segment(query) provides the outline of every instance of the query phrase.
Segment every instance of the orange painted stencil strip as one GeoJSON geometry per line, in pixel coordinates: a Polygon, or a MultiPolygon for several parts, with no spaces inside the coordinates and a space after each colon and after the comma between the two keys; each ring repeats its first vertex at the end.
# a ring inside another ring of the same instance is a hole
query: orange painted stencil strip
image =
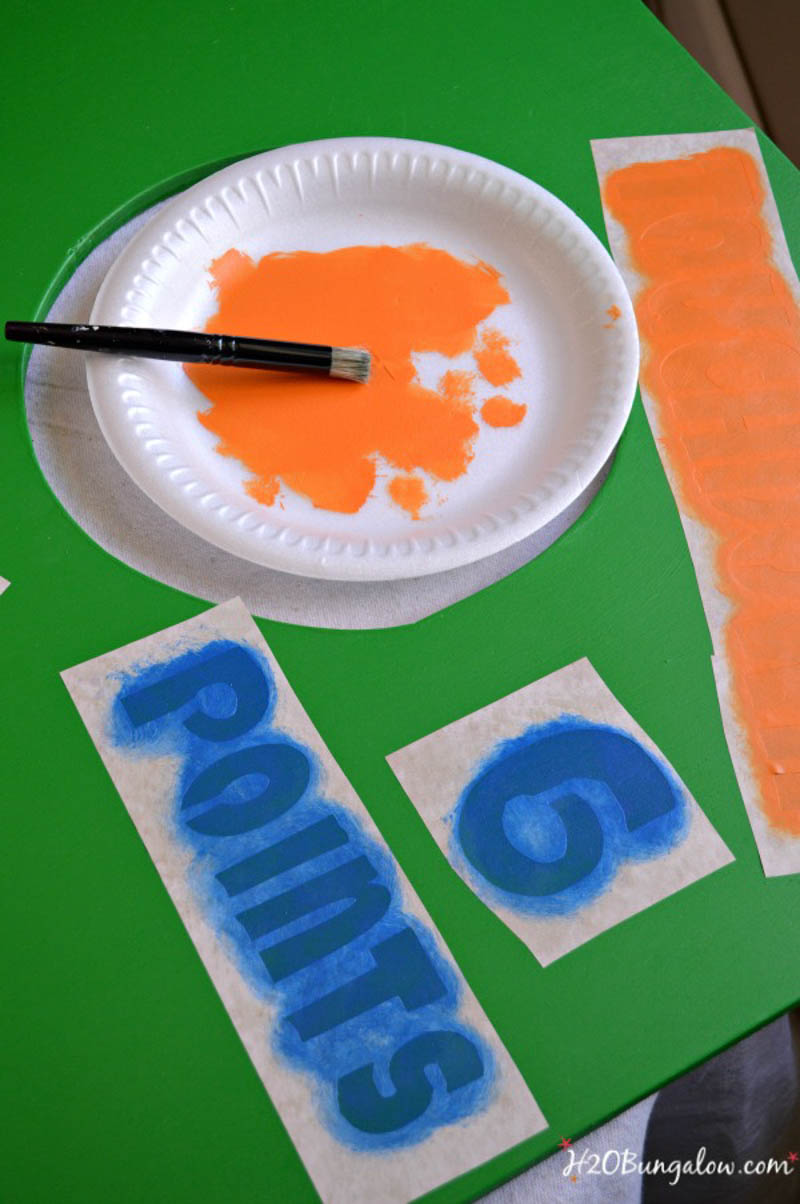
{"type": "Polygon", "coordinates": [[[687,155],[642,154],[632,143],[660,140],[629,140],[630,157],[610,169],[600,170],[604,208],[632,288],[644,351],[641,376],[642,393],[680,509],[701,586],[715,649],[715,668],[728,737],[766,873],[800,872],[800,427],[800,312],[787,275],[776,262],[774,206],[754,137],[750,146],[740,136],[716,135],[716,144],[687,155]]]}

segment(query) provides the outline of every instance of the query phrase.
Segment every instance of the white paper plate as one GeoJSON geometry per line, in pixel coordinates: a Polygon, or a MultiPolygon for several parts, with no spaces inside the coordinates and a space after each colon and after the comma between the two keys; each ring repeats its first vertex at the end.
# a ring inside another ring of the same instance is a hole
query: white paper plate
{"type": "MultiPolygon", "coordinates": [[[[485,260],[499,270],[512,300],[488,320],[512,338],[522,376],[503,392],[528,406],[523,424],[512,430],[481,429],[466,475],[447,485],[426,480],[434,501],[417,521],[391,502],[380,482],[358,514],[345,515],[314,508],[308,500],[284,488],[280,507],[258,505],[243,489],[250,475],[241,463],[215,452],[216,437],[199,423],[196,413],[208,405],[177,363],[97,355],[86,357],[89,388],[99,425],[115,454],[135,482],[171,516],[210,542],[250,561],[306,576],[363,581],[417,576],[463,565],[505,548],[545,525],[578,496],[606,461],[622,431],[635,393],[639,347],[632,307],[622,279],[601,243],[569,208],[535,183],[491,161],[447,147],[396,139],[354,138],[307,143],[273,151],[230,165],[167,203],[118,258],[101,287],[91,318],[93,323],[201,329],[216,307],[207,271],[211,261],[233,246],[257,259],[273,251],[326,251],[346,245],[428,243],[467,260],[485,260]],[[612,324],[605,312],[614,304],[621,314],[612,324]]],[[[428,354],[417,359],[418,374],[427,385],[447,366],[474,367],[468,356],[452,361],[428,354]]]]}

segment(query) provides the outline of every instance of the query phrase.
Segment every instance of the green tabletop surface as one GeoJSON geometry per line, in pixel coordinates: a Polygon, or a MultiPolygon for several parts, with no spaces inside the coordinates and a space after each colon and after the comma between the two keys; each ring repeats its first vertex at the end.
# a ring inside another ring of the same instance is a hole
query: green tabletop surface
{"type": "MultiPolygon", "coordinates": [[[[303,704],[396,854],[551,1124],[550,1130],[425,1197],[439,1204],[471,1200],[586,1131],[795,1004],[800,996],[797,938],[800,877],[764,878],[724,739],[710,661],[710,641],[682,528],[638,397],[609,479],[582,519],[543,555],[497,584],[419,623],[390,630],[333,632],[258,620],[260,626],[303,704]],[[734,854],[736,862],[597,937],[545,969],[450,869],[384,760],[387,753],[584,655],[670,760],[734,854]]],[[[55,501],[34,459],[23,407],[24,359],[18,345],[2,344],[0,573],[12,582],[0,599],[4,945],[1,1199],[12,1204],[311,1201],[318,1198],[59,678],[60,670],[197,614],[208,604],[136,573],[96,546],[55,501]]],[[[451,145],[500,161],[553,191],[605,239],[590,138],[736,128],[750,122],[636,0],[498,0],[360,0],[117,5],[77,0],[19,5],[4,26],[3,319],[40,317],[83,257],[128,218],[234,158],[295,142],[345,135],[401,136],[451,145]]],[[[797,174],[778,149],[759,139],[791,249],[800,247],[797,174]]]]}

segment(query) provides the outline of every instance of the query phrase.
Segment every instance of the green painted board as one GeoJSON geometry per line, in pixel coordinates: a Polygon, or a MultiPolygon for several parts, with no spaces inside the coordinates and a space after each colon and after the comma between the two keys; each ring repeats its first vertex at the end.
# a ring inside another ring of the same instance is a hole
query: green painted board
{"type": "MultiPolygon", "coordinates": [[[[764,879],[724,742],[710,664],[710,643],[681,526],[638,400],[608,482],[583,519],[539,559],[488,590],[416,625],[386,631],[334,633],[263,621],[261,627],[304,705],[395,851],[553,1126],[549,1132],[430,1195],[437,1204],[469,1200],[620,1110],[797,1002],[800,992],[796,930],[800,878],[764,879]],[[736,863],[603,934],[544,970],[450,870],[384,761],[384,754],[584,654],[674,765],[737,857],[736,863]]],[[[6,1104],[0,1148],[0,1197],[16,1204],[314,1201],[315,1193],[58,678],[59,670],[194,615],[207,604],[137,574],[95,546],[60,509],[34,462],[23,416],[20,348],[2,345],[0,572],[13,583],[0,600],[4,894],[3,1095],[6,1104]]],[[[3,318],[39,316],[82,257],[128,217],[230,159],[287,143],[350,134],[407,136],[466,148],[520,170],[557,194],[604,237],[589,138],[733,128],[747,120],[635,0],[498,1],[354,0],[283,5],[257,0],[118,6],[80,0],[20,6],[4,29],[3,318]]],[[[800,247],[797,173],[764,138],[764,155],[791,248],[800,247]]]]}

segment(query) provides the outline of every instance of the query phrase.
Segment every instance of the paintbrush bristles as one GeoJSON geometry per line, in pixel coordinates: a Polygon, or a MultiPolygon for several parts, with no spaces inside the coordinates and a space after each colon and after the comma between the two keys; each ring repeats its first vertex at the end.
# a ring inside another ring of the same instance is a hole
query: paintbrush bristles
{"type": "Polygon", "coordinates": [[[333,347],[332,352],[330,372],[331,376],[355,381],[361,383],[366,383],[369,379],[371,363],[370,353],[362,349],[354,348],[341,348],[333,347]]]}

